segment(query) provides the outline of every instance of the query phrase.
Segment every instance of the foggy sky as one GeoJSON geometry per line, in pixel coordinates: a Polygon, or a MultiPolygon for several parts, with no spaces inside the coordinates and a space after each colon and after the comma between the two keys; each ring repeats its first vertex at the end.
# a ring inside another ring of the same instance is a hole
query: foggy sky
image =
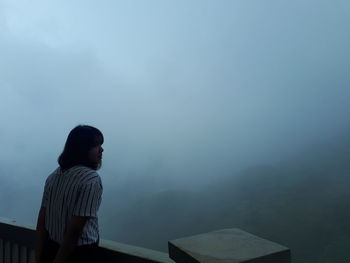
{"type": "Polygon", "coordinates": [[[278,162],[311,144],[316,144],[345,130],[350,126],[349,113],[350,53],[350,4],[347,0],[245,1],[36,1],[14,1],[0,0],[0,131],[2,146],[0,157],[2,180],[23,189],[30,185],[36,189],[35,200],[40,200],[45,178],[57,165],[56,160],[63,147],[68,131],[78,124],[91,124],[101,129],[105,136],[104,166],[100,173],[105,183],[113,185],[122,182],[144,180],[154,181],[155,187],[193,186],[216,177],[225,176],[250,165],[278,162]]]}

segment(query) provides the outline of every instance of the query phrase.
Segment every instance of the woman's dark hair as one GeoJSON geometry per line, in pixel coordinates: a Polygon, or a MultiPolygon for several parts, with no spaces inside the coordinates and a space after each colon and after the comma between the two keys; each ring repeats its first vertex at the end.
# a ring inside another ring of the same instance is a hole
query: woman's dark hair
{"type": "Polygon", "coordinates": [[[101,166],[91,162],[88,158],[88,154],[89,150],[103,143],[104,139],[101,131],[94,127],[86,125],[79,125],[71,130],[67,138],[64,149],[58,159],[58,162],[62,170],[66,170],[76,165],[83,165],[91,168],[92,169],[97,170],[101,166]]]}

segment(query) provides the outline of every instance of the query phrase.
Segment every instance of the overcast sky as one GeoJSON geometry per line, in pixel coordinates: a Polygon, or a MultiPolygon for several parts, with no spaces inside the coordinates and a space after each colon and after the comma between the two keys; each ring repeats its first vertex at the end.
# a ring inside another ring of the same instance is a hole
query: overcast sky
{"type": "Polygon", "coordinates": [[[0,0],[0,121],[2,178],[10,178],[22,186],[34,182],[40,185],[40,195],[46,175],[57,166],[56,160],[63,147],[68,132],[77,124],[89,124],[100,128],[105,135],[104,167],[101,171],[106,182],[145,177],[156,182],[160,180],[170,181],[183,180],[194,183],[202,179],[231,174],[235,171],[251,165],[276,162],[310,144],[317,143],[347,129],[349,125],[350,43],[350,2],[346,0],[283,0],[207,1],[203,0],[151,1],[30,1],[0,0]]]}

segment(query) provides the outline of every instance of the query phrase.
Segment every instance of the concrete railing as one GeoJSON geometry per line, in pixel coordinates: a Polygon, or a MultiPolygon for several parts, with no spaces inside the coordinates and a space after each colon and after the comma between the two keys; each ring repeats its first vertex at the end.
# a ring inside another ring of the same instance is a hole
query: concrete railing
{"type": "MultiPolygon", "coordinates": [[[[16,221],[4,218],[0,218],[0,263],[35,263],[34,246],[35,248],[35,236],[36,236],[34,228],[17,224],[16,221]]],[[[99,262],[103,262],[110,263],[108,262],[139,263],[175,263],[170,259],[168,254],[152,250],[124,244],[107,240],[101,240],[98,250],[98,254],[99,262]]]]}
{"type": "Polygon", "coordinates": [[[25,263],[34,263],[35,261],[34,253],[35,235],[35,231],[29,227],[19,226],[15,221],[3,218],[0,218],[0,263],[10,263],[14,262],[25,263]]]}
{"type": "MultiPolygon", "coordinates": [[[[110,263],[114,262],[133,263],[175,263],[216,263],[241,263],[245,262],[254,263],[291,263],[290,250],[285,247],[267,240],[260,238],[238,229],[225,229],[222,230],[174,240],[169,242],[169,254],[143,248],[128,245],[107,240],[101,240],[98,250],[98,254],[99,262],[110,263]]],[[[0,263],[35,263],[34,251],[35,237],[35,229],[21,225],[12,220],[0,218],[0,263]]]]}

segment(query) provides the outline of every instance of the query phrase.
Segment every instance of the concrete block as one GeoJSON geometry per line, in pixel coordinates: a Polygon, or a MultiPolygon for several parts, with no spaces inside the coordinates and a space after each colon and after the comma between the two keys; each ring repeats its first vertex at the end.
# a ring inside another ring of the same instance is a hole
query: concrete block
{"type": "Polygon", "coordinates": [[[178,263],[263,263],[291,263],[290,253],[290,249],[281,245],[253,235],[237,228],[225,229],[208,233],[173,240],[168,242],[169,252],[169,256],[178,263]]]}

